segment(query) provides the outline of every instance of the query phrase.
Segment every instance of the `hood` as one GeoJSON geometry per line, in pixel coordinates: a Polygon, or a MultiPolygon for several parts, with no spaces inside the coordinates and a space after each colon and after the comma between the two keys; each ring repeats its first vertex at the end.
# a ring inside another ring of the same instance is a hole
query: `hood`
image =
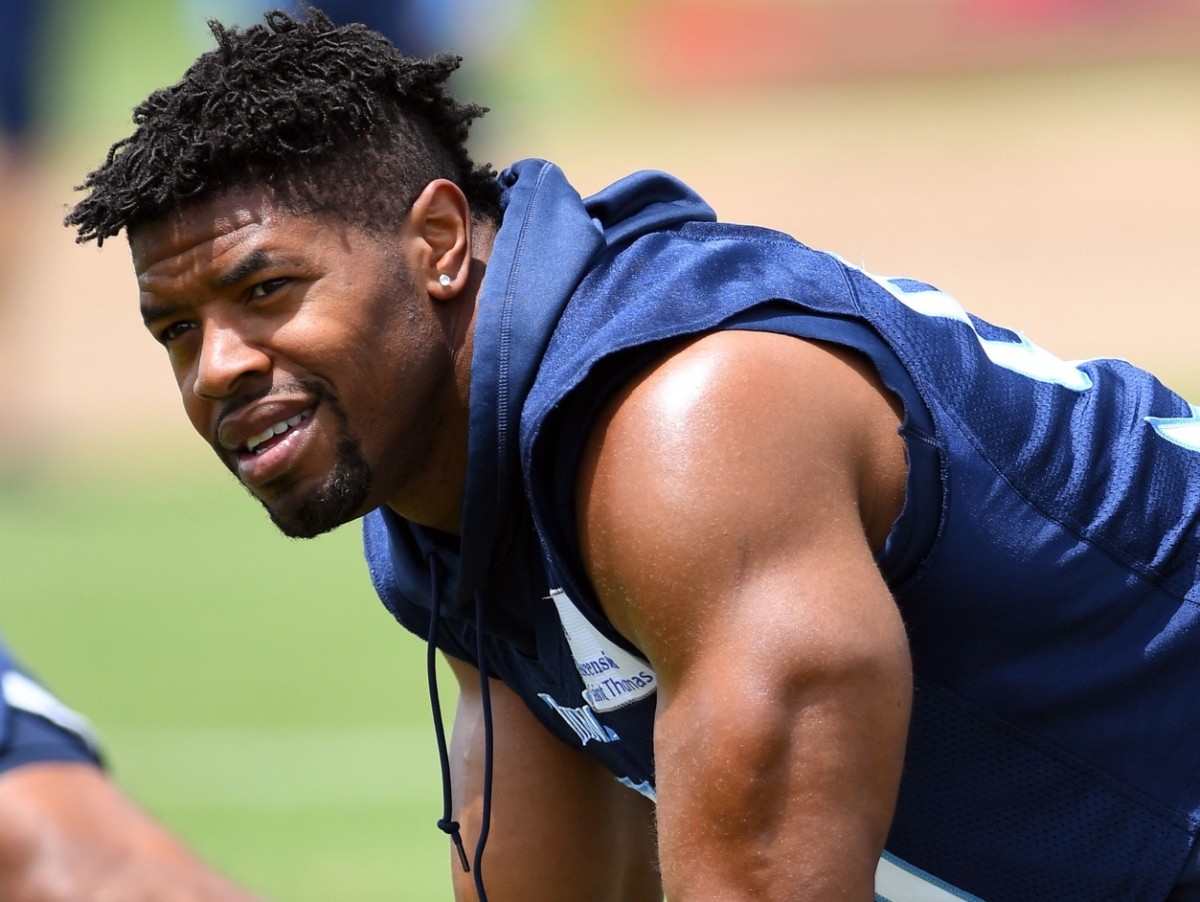
{"type": "Polygon", "coordinates": [[[714,211],[684,183],[662,172],[637,172],[583,201],[557,166],[542,160],[525,160],[501,174],[503,219],[493,246],[477,306],[471,374],[467,479],[463,503],[459,577],[453,609],[461,614],[472,608],[474,596],[486,586],[503,528],[521,491],[518,443],[521,410],[538,371],[538,367],[561,314],[579,283],[603,254],[644,234],[695,220],[715,221],[714,211]]]}

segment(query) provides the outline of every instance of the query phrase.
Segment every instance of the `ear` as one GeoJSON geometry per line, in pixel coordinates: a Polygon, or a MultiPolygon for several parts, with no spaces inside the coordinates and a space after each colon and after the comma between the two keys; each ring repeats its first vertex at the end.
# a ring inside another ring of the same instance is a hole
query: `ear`
{"type": "Polygon", "coordinates": [[[462,191],[453,183],[443,178],[428,184],[412,205],[409,220],[412,238],[412,275],[431,298],[444,300],[456,296],[465,286],[469,276],[471,257],[471,217],[469,205],[462,191]]]}

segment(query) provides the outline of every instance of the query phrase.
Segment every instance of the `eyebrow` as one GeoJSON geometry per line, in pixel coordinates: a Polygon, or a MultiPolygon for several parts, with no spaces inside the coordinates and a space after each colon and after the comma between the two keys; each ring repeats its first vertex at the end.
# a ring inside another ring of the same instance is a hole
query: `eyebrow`
{"type": "Polygon", "coordinates": [[[144,301],[140,305],[140,310],[144,326],[145,325],[148,329],[151,323],[175,315],[184,309],[186,305],[171,303],[148,303],[144,301]]]}
{"type": "Polygon", "coordinates": [[[209,286],[214,289],[229,288],[272,264],[271,256],[264,250],[258,249],[249,254],[230,269],[210,281],[209,286]]]}
{"type": "MultiPolygon", "coordinates": [[[[266,268],[275,262],[269,253],[260,249],[252,252],[231,268],[210,280],[208,284],[211,289],[217,290],[230,287],[266,268]]],[[[148,327],[152,322],[173,316],[189,307],[185,303],[160,303],[143,301],[140,307],[143,323],[148,327]]]]}

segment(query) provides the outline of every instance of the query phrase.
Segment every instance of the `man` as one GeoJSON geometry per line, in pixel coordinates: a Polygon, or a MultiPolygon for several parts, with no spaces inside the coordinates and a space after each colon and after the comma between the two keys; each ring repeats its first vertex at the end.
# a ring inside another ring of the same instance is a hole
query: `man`
{"type": "Polygon", "coordinates": [[[53,900],[148,900],[248,902],[252,897],[218,875],[122,793],[101,768],[96,741],[89,724],[21,669],[0,643],[0,898],[14,902],[53,900]]]}
{"type": "Polygon", "coordinates": [[[458,896],[503,899],[891,899],[1184,899],[1200,809],[1195,613],[1200,467],[1196,412],[1148,375],[1118,361],[1063,363],[1012,333],[968,316],[952,299],[922,282],[878,279],[775,232],[723,224],[689,188],[660,173],[638,173],[583,202],[553,165],[525,160],[495,179],[463,149],[468,123],[483,111],[454,101],[442,87],[456,59],[403,59],[380,36],[312,14],[305,23],[277,13],[247,32],[214,27],[218,48],[135,111],[136,130],[84,184],[89,193],[66,218],[85,241],[128,231],[147,329],[166,349],[190,421],[286,534],[309,537],[363,515],[366,559],[381,599],[398,620],[447,654],[460,683],[442,822],[472,870],[455,869],[458,896]]]}

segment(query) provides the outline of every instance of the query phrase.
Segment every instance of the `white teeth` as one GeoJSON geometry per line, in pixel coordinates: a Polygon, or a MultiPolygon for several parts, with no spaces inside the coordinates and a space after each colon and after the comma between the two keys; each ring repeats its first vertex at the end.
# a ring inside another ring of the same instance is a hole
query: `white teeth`
{"type": "Polygon", "coordinates": [[[259,445],[275,436],[280,435],[299,424],[310,415],[311,411],[305,411],[286,420],[276,423],[259,433],[248,438],[246,442],[247,451],[254,452],[259,445]]]}

